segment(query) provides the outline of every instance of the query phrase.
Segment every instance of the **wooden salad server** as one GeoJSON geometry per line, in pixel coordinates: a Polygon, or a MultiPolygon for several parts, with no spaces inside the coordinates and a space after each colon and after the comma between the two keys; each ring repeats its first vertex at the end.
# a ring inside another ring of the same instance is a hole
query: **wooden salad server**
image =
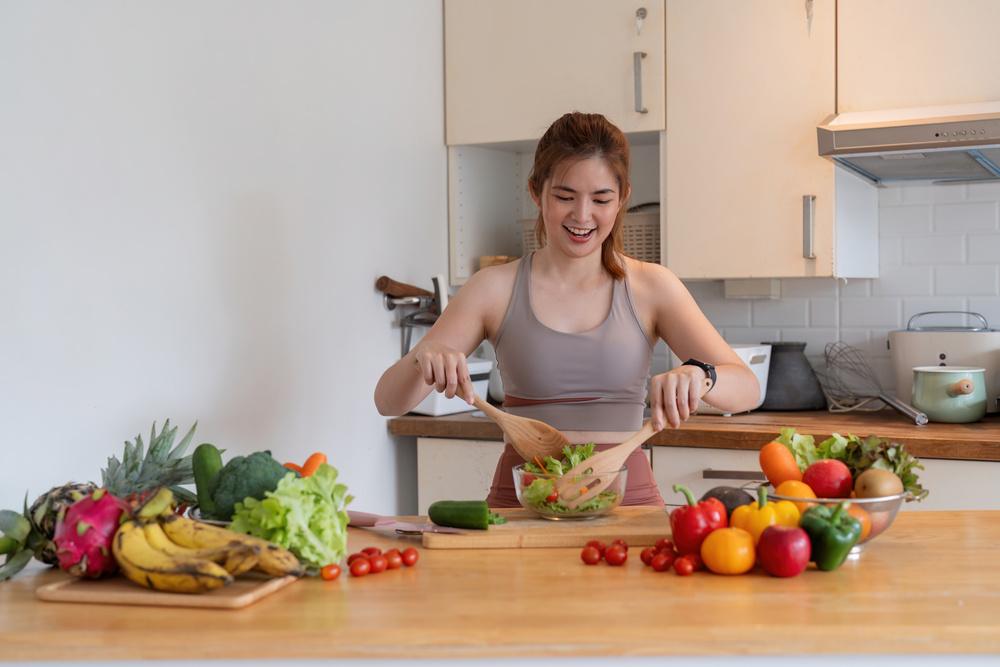
{"type": "Polygon", "coordinates": [[[538,420],[518,416],[502,411],[476,395],[474,405],[481,410],[500,427],[515,450],[525,461],[534,461],[536,457],[540,460],[547,456],[558,456],[564,447],[571,444],[562,432],[546,423],[538,420]]]}

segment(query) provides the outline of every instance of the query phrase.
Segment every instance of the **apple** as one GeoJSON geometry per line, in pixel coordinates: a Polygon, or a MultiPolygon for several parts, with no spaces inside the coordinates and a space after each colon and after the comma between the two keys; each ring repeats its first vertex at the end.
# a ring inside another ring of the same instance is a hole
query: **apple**
{"type": "Polygon", "coordinates": [[[765,529],[761,535],[757,546],[758,560],[768,574],[778,577],[790,577],[797,576],[806,569],[811,557],[811,544],[807,533],[801,528],[788,526],[772,525],[765,529]]]}
{"type": "Polygon", "coordinates": [[[841,461],[834,459],[823,459],[815,462],[808,467],[803,474],[802,481],[808,485],[819,498],[846,498],[850,496],[853,485],[852,476],[848,467],[841,461]]]}

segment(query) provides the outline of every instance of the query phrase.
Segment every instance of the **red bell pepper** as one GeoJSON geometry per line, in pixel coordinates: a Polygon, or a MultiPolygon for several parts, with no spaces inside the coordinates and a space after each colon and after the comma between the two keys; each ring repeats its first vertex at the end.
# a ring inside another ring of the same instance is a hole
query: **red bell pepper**
{"type": "Polygon", "coordinates": [[[705,537],[715,529],[727,527],[727,514],[725,506],[716,498],[708,498],[700,502],[696,502],[691,491],[683,485],[673,484],[673,491],[683,493],[687,501],[687,505],[676,508],[669,514],[673,542],[679,554],[698,553],[705,537]]]}

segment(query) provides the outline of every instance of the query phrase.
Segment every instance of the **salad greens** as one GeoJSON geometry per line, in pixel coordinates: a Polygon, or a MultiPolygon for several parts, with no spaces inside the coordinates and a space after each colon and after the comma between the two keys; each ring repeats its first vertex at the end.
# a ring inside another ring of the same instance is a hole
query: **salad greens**
{"type": "Polygon", "coordinates": [[[346,553],[348,516],[345,508],[354,498],[348,494],[346,485],[337,483],[338,472],[334,467],[324,463],[309,477],[299,477],[291,471],[279,481],[275,490],[267,492],[262,500],[250,497],[236,503],[231,528],[235,531],[254,535],[288,548],[308,567],[312,569],[339,562],[346,553]]]}
{"type": "Polygon", "coordinates": [[[543,513],[552,514],[584,514],[602,511],[617,504],[620,500],[620,494],[612,490],[606,490],[571,510],[556,496],[555,479],[560,477],[577,465],[595,454],[595,442],[563,447],[561,460],[548,455],[541,461],[544,469],[534,462],[527,462],[522,466],[525,473],[535,475],[548,475],[544,477],[536,477],[522,488],[522,495],[525,502],[533,508],[543,513]]]}
{"type": "Polygon", "coordinates": [[[860,473],[869,468],[876,468],[891,471],[901,479],[905,491],[909,492],[918,500],[924,499],[929,493],[918,481],[917,469],[923,470],[924,466],[899,443],[875,436],[870,436],[864,439],[852,434],[845,437],[837,433],[817,444],[813,436],[797,433],[793,427],[780,428],[780,435],[776,440],[788,447],[793,454],[799,467],[803,471],[814,462],[821,459],[836,459],[846,463],[855,480],[860,473]]]}

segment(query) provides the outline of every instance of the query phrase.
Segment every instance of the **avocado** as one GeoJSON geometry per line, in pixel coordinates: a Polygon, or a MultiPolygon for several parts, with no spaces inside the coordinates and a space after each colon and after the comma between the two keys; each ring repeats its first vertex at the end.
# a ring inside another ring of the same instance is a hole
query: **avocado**
{"type": "Polygon", "coordinates": [[[746,491],[737,487],[725,486],[720,486],[710,489],[701,496],[700,500],[704,500],[711,497],[719,500],[727,509],[727,519],[736,508],[745,505],[752,503],[755,499],[746,491]]]}

